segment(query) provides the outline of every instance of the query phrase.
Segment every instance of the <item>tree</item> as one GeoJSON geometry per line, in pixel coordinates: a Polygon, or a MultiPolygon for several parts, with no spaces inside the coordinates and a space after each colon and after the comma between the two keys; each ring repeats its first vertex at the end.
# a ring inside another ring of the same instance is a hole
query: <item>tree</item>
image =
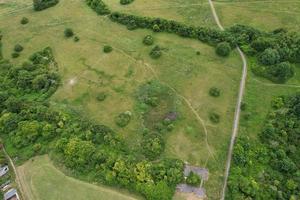
{"type": "Polygon", "coordinates": [[[201,182],[201,179],[199,175],[191,171],[188,176],[186,180],[186,183],[189,185],[196,186],[194,187],[199,187],[201,182]]]}
{"type": "Polygon", "coordinates": [[[115,120],[116,124],[120,127],[124,127],[128,125],[131,119],[131,115],[132,115],[130,111],[129,111],[122,113],[117,116],[115,120]]]}
{"type": "Polygon", "coordinates": [[[20,22],[23,26],[24,25],[28,23],[29,23],[29,19],[27,17],[23,17],[20,22]]]}
{"type": "Polygon", "coordinates": [[[272,65],[277,64],[280,60],[280,56],[277,50],[276,49],[268,48],[264,51],[263,52],[259,57],[259,60],[261,64],[268,65],[272,65]]]}
{"type": "Polygon", "coordinates": [[[254,41],[251,43],[251,47],[255,49],[256,51],[261,52],[268,48],[271,48],[273,46],[273,42],[275,42],[270,39],[271,38],[265,37],[260,37],[258,38],[254,41]]]}
{"type": "Polygon", "coordinates": [[[65,37],[68,38],[73,36],[74,34],[73,30],[70,28],[66,28],[64,32],[65,37]]]}
{"type": "Polygon", "coordinates": [[[143,42],[144,44],[149,46],[153,44],[154,42],[154,38],[150,35],[149,35],[145,36],[145,38],[143,40],[143,42]]]}
{"type": "Polygon", "coordinates": [[[227,42],[222,42],[218,44],[216,48],[216,53],[220,56],[225,57],[229,55],[231,51],[231,47],[229,43],[227,42]]]}
{"type": "Polygon", "coordinates": [[[159,46],[155,46],[150,52],[150,57],[154,59],[159,59],[157,58],[161,57],[162,53],[161,48],[159,46]]]}
{"type": "Polygon", "coordinates": [[[113,49],[111,46],[107,45],[106,44],[103,48],[103,52],[106,53],[110,53],[113,49]]]}
{"type": "Polygon", "coordinates": [[[210,96],[215,97],[219,97],[221,92],[220,89],[216,88],[217,87],[212,87],[209,91],[210,96]]]}

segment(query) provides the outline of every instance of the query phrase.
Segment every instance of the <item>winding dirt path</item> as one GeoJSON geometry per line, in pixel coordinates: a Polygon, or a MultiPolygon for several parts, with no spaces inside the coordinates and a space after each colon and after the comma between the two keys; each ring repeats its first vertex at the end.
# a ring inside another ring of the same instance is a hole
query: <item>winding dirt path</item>
{"type": "MultiPolygon", "coordinates": [[[[234,144],[238,133],[239,124],[240,116],[241,109],[240,109],[243,98],[244,93],[245,91],[245,87],[247,75],[247,61],[245,56],[238,46],[237,49],[239,53],[243,63],[243,69],[242,76],[240,84],[239,92],[236,106],[234,120],[232,134],[227,158],[225,171],[224,178],[224,182],[220,199],[223,200],[225,199],[227,184],[232,157],[234,144]]],[[[213,3],[212,0],[208,0],[210,5],[213,16],[218,26],[221,30],[225,30],[221,24],[213,3]]]]}

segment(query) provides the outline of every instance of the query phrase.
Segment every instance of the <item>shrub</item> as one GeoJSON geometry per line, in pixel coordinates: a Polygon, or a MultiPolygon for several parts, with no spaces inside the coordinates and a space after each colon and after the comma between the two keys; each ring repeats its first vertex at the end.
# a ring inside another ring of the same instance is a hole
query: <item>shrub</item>
{"type": "Polygon", "coordinates": [[[217,87],[212,87],[209,91],[210,96],[215,97],[219,97],[221,93],[220,89],[216,88],[217,87]]]}
{"type": "Polygon", "coordinates": [[[110,53],[113,49],[111,46],[107,45],[106,44],[103,48],[103,52],[106,53],[110,53]]]}
{"type": "Polygon", "coordinates": [[[28,23],[29,23],[29,19],[25,17],[23,17],[20,22],[20,23],[24,25],[28,23]]]}
{"type": "Polygon", "coordinates": [[[242,101],[240,109],[243,111],[245,111],[247,109],[247,105],[244,101],[243,103],[242,101]]]}
{"type": "Polygon", "coordinates": [[[64,32],[65,37],[68,38],[73,36],[74,34],[73,30],[70,28],[66,28],[64,32]]]}
{"type": "Polygon", "coordinates": [[[222,42],[218,44],[216,48],[216,53],[220,56],[226,57],[227,56],[230,54],[231,48],[230,44],[227,42],[222,42]]]}
{"type": "Polygon", "coordinates": [[[20,53],[16,52],[13,52],[11,55],[12,58],[16,58],[20,56],[20,53]]]}
{"type": "Polygon", "coordinates": [[[74,42],[77,42],[81,39],[77,36],[74,37],[74,42]]]}
{"type": "Polygon", "coordinates": [[[156,24],[154,24],[152,28],[153,31],[156,32],[160,32],[161,31],[159,26],[156,24]]]}
{"type": "Polygon", "coordinates": [[[131,119],[132,114],[131,113],[130,111],[126,111],[126,112],[120,114],[116,117],[115,122],[119,127],[124,127],[128,125],[131,119]]]}
{"type": "Polygon", "coordinates": [[[120,4],[122,5],[126,5],[131,3],[135,0],[120,0],[120,4]]]}
{"type": "Polygon", "coordinates": [[[277,50],[275,49],[268,48],[259,56],[259,60],[261,64],[268,65],[272,65],[277,64],[280,60],[280,56],[277,50]]]}
{"type": "Polygon", "coordinates": [[[200,51],[196,51],[196,55],[201,55],[201,52],[200,51]]]}
{"type": "Polygon", "coordinates": [[[193,172],[190,172],[186,180],[186,183],[189,185],[196,186],[194,187],[199,187],[201,182],[201,179],[199,175],[193,172]]]}
{"type": "Polygon", "coordinates": [[[159,46],[155,46],[151,51],[150,53],[150,57],[154,59],[159,59],[157,58],[161,57],[162,53],[161,48],[159,46]]]}
{"type": "Polygon", "coordinates": [[[35,12],[36,11],[40,11],[56,5],[59,1],[60,0],[33,0],[33,4],[35,12]]]}
{"type": "Polygon", "coordinates": [[[150,35],[149,35],[145,36],[145,38],[143,39],[143,43],[146,45],[150,45],[149,46],[153,44],[154,42],[154,38],[150,35]]]}
{"type": "Polygon", "coordinates": [[[19,44],[16,44],[14,48],[15,53],[16,52],[20,52],[23,51],[24,48],[22,48],[24,47],[19,44]]]}
{"type": "Polygon", "coordinates": [[[220,122],[220,118],[219,114],[215,113],[211,113],[209,116],[209,119],[214,123],[219,123],[220,122]]]}
{"type": "Polygon", "coordinates": [[[96,96],[96,99],[99,101],[104,101],[106,99],[107,95],[105,92],[102,92],[100,93],[96,96]]]}

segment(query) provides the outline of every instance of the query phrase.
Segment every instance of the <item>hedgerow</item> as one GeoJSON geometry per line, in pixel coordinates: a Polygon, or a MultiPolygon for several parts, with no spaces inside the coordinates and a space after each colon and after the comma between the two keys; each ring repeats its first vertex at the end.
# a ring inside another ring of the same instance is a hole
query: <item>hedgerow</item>
{"type": "Polygon", "coordinates": [[[101,0],[86,0],[87,5],[91,7],[97,14],[101,15],[105,15],[110,14],[110,11],[106,4],[101,0]]]}
{"type": "Polygon", "coordinates": [[[59,0],[33,0],[33,4],[35,12],[36,11],[40,11],[48,8],[51,7],[55,6],[58,2],[59,4],[59,0]]]}

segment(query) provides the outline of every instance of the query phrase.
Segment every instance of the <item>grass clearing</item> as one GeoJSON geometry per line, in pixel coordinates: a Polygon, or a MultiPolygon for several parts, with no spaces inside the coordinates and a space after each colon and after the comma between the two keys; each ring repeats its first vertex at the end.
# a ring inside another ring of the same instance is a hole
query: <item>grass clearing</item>
{"type": "Polygon", "coordinates": [[[271,31],[278,28],[286,28],[292,31],[299,31],[299,26],[296,25],[300,23],[300,1],[287,1],[275,0],[271,1],[243,0],[226,0],[218,1],[220,0],[214,2],[217,12],[224,27],[228,27],[233,25],[237,23],[252,26],[259,29],[271,31]]]}
{"type": "Polygon", "coordinates": [[[128,194],[124,194],[120,192],[107,187],[95,185],[83,182],[67,176],[57,169],[55,167],[51,162],[49,157],[46,155],[43,156],[35,157],[24,164],[18,167],[18,172],[20,176],[22,186],[25,193],[26,199],[35,200],[71,200],[94,199],[105,200],[109,199],[120,200],[133,200],[138,198],[133,197],[128,194]]]}
{"type": "MultiPolygon", "coordinates": [[[[62,77],[63,83],[51,100],[52,105],[61,104],[72,109],[90,119],[106,124],[118,132],[132,148],[140,148],[141,130],[141,117],[134,109],[135,102],[134,94],[138,86],[148,80],[157,78],[164,84],[174,89],[178,95],[185,97],[197,113],[203,120],[208,131],[208,135],[205,134],[203,125],[199,121],[183,99],[179,97],[177,102],[180,118],[174,130],[166,135],[166,150],[162,156],[179,158],[192,164],[208,168],[210,172],[210,179],[205,184],[210,199],[218,199],[220,194],[227,151],[230,138],[238,88],[242,65],[238,55],[234,50],[229,58],[221,58],[216,55],[215,49],[196,40],[182,38],[175,35],[164,33],[153,33],[147,30],[128,31],[125,27],[113,23],[106,17],[97,16],[83,1],[72,1],[62,0],[55,7],[39,12],[34,12],[30,6],[18,11],[14,5],[30,5],[30,0],[12,2],[0,7],[4,14],[0,15],[0,25],[3,35],[3,48],[7,50],[4,55],[8,59],[15,44],[19,43],[23,45],[24,49],[20,57],[12,62],[19,63],[34,52],[48,46],[52,47],[62,77]],[[148,56],[152,47],[145,46],[142,42],[143,38],[149,34],[153,35],[157,44],[164,48],[162,57],[155,61],[148,56]],[[128,110],[133,112],[133,118],[129,125],[124,128],[116,127],[114,120],[115,116],[128,110]],[[80,41],[76,43],[71,39],[65,39],[64,34],[65,28],[73,28],[75,35],[80,36],[80,41]],[[220,114],[222,120],[218,125],[210,122],[209,115],[212,111],[220,114]],[[221,96],[215,99],[209,95],[209,90],[212,86],[221,89],[221,96]],[[107,93],[107,98],[102,102],[97,101],[96,97],[101,91],[107,93]],[[112,45],[113,51],[108,54],[103,53],[103,45],[112,45]],[[28,17],[30,22],[24,26],[20,24],[21,17],[28,17]],[[209,154],[206,141],[214,154],[209,154]]],[[[206,12],[196,12],[200,14],[195,16],[196,20],[191,20],[188,16],[194,16],[191,10],[176,5],[182,5],[182,0],[175,3],[157,0],[156,3],[141,1],[136,1],[125,7],[119,6],[118,2],[107,2],[114,10],[125,9],[136,14],[140,12],[148,16],[157,16],[184,22],[196,22],[192,25],[210,25],[213,21],[207,1],[195,2],[188,1],[189,5],[196,3],[206,12]],[[148,9],[147,5],[160,7],[158,9],[148,9]],[[147,6],[143,9],[138,9],[139,4],[147,6]]]]}
{"type": "Polygon", "coordinates": [[[155,0],[151,1],[143,0],[135,1],[129,5],[122,5],[117,1],[103,0],[107,5],[115,11],[119,11],[136,15],[145,16],[158,17],[178,21],[186,24],[198,26],[205,26],[216,27],[209,5],[207,0],[191,0],[187,1],[183,0],[155,0]]]}

